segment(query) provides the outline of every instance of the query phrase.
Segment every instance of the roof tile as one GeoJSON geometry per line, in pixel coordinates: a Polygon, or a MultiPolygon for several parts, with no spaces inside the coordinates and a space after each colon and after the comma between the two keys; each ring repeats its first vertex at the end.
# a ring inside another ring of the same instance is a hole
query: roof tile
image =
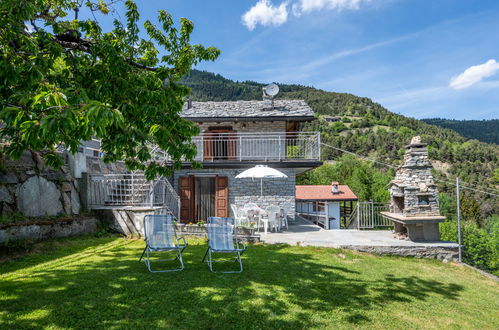
{"type": "Polygon", "coordinates": [[[217,102],[213,101],[205,102],[192,102],[192,107],[187,109],[187,103],[184,105],[181,116],[185,118],[197,119],[208,118],[244,118],[267,117],[309,117],[313,120],[314,112],[304,100],[274,100],[274,109],[266,109],[264,105],[264,101],[227,101],[217,102]]]}
{"type": "Polygon", "coordinates": [[[296,185],[296,200],[358,200],[357,196],[355,195],[347,185],[339,185],[339,194],[333,194],[331,185],[296,185]]]}

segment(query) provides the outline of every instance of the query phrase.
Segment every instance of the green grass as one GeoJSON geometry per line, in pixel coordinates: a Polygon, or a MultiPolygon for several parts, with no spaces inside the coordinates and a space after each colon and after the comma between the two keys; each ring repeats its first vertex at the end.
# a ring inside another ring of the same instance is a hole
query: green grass
{"type": "Polygon", "coordinates": [[[159,327],[176,328],[355,328],[499,328],[499,285],[468,268],[436,261],[394,257],[382,257],[324,248],[294,247],[283,245],[251,245],[244,257],[245,270],[243,274],[214,274],[209,272],[207,265],[200,262],[206,247],[204,240],[189,239],[190,245],[185,251],[186,268],[184,272],[152,274],[137,260],[144,246],[143,240],[128,240],[121,238],[87,238],[67,239],[46,243],[35,253],[0,265],[0,328],[155,328],[159,327]]]}

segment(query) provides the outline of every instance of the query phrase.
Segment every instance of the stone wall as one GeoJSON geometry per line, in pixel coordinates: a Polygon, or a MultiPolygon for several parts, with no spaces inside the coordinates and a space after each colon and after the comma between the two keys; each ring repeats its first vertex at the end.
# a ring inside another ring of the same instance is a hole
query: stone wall
{"type": "Polygon", "coordinates": [[[0,246],[7,244],[10,242],[26,240],[37,241],[47,239],[75,236],[86,234],[93,234],[97,228],[97,219],[93,217],[86,217],[84,218],[80,218],[52,221],[43,221],[31,223],[17,223],[0,226],[0,246]]]}
{"type": "Polygon", "coordinates": [[[0,174],[0,211],[2,215],[7,217],[14,212],[18,212],[28,217],[56,216],[63,214],[79,214],[80,208],[79,187],[78,182],[74,179],[69,166],[68,155],[64,155],[65,159],[65,165],[59,170],[54,170],[45,166],[39,153],[25,151],[19,160],[4,160],[0,174]]]}
{"type": "Polygon", "coordinates": [[[125,173],[129,173],[129,171],[125,165],[125,163],[121,161],[110,163],[106,163],[101,159],[103,158],[86,155],[86,172],[90,174],[109,174],[118,173],[120,174],[125,173]]]}
{"type": "MultiPolygon", "coordinates": [[[[295,189],[296,173],[295,169],[279,168],[278,170],[286,174],[289,178],[277,179],[263,179],[263,196],[260,195],[260,180],[244,179],[238,179],[234,178],[245,169],[211,169],[189,170],[183,170],[175,171],[173,185],[179,194],[178,182],[180,176],[192,174],[216,174],[220,176],[228,176],[229,204],[234,204],[241,206],[248,202],[254,202],[262,208],[266,208],[272,204],[287,208],[292,219],[294,219],[295,205],[295,189]]],[[[229,206],[229,216],[234,217],[233,213],[229,206]]]]}
{"type": "Polygon", "coordinates": [[[200,129],[202,133],[210,127],[232,127],[232,129],[238,132],[254,133],[261,132],[286,132],[286,121],[240,121],[238,122],[207,122],[197,123],[197,125],[200,129]]]}

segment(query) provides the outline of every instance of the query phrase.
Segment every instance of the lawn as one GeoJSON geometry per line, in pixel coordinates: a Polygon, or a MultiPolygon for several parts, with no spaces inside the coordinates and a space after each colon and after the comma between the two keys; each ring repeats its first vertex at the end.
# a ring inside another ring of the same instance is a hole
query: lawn
{"type": "Polygon", "coordinates": [[[245,272],[241,274],[214,274],[209,272],[207,265],[200,262],[206,247],[205,240],[189,239],[190,246],[183,252],[187,267],[183,272],[151,274],[138,259],[144,246],[143,240],[131,240],[115,237],[100,238],[84,237],[47,242],[37,247],[37,252],[18,259],[0,264],[0,327],[5,328],[181,328],[347,328],[355,327],[378,328],[499,328],[499,285],[468,268],[436,261],[396,257],[381,257],[326,248],[299,247],[282,245],[251,245],[244,257],[245,272]]]}

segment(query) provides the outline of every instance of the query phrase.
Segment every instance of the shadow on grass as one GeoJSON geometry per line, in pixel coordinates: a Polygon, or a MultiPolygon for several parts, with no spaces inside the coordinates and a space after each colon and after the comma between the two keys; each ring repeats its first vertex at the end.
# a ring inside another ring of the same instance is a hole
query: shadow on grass
{"type": "MultiPolygon", "coordinates": [[[[312,326],[321,327],[331,326],[334,320],[356,325],[371,321],[365,311],[396,301],[408,303],[416,299],[425,300],[430,295],[437,294],[446,299],[456,299],[461,287],[457,285],[425,280],[415,277],[398,277],[387,275],[382,280],[366,279],[360,272],[341,266],[326,264],[314,257],[313,249],[294,249],[284,245],[251,245],[244,258],[245,273],[225,275],[210,273],[207,265],[200,262],[206,247],[205,243],[192,245],[184,251],[185,271],[181,272],[154,274],[147,272],[146,267],[137,261],[144,245],[132,241],[118,240],[98,246],[91,250],[81,249],[75,253],[51,261],[50,265],[37,268],[28,273],[18,272],[0,279],[0,323],[12,328],[48,327],[63,328],[129,327],[133,328],[156,327],[211,328],[300,328],[312,326]],[[317,312],[330,313],[325,318],[316,316],[317,312]]],[[[222,267],[236,266],[228,264],[222,267]]]]}

